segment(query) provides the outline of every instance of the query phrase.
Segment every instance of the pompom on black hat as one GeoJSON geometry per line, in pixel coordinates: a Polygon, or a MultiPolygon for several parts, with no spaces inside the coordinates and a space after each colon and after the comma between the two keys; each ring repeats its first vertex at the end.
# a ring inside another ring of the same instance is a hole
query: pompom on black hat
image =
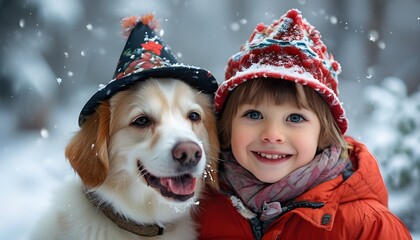
{"type": "Polygon", "coordinates": [[[122,19],[122,25],[124,33],[128,38],[119,60],[112,80],[105,86],[99,90],[90,98],[82,109],[79,116],[79,126],[81,126],[103,101],[110,99],[114,94],[126,89],[139,82],[152,78],[173,78],[181,80],[198,90],[207,94],[213,95],[217,89],[218,85],[216,80],[212,74],[207,70],[193,66],[188,66],[178,62],[174,55],[170,52],[170,47],[163,42],[155,32],[157,25],[153,15],[149,14],[139,17],[130,17],[122,19]]]}

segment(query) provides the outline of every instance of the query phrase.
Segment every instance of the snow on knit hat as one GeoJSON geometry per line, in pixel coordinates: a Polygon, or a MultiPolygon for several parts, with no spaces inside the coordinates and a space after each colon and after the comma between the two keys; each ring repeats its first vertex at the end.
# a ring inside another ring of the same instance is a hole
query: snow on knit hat
{"type": "Polygon", "coordinates": [[[216,112],[221,113],[228,94],[240,84],[248,80],[258,78],[272,78],[293,81],[300,84],[308,86],[318,92],[324,99],[329,106],[342,134],[346,132],[348,125],[344,110],[337,96],[339,91],[337,87],[338,81],[337,76],[341,71],[339,63],[334,60],[332,55],[327,52],[327,47],[321,40],[321,34],[303,18],[300,11],[296,9],[291,9],[278,20],[273,22],[269,27],[259,23],[253,32],[249,40],[240,48],[240,52],[234,55],[229,59],[225,74],[226,81],[221,84],[218,89],[215,96],[215,106],[216,112]]]}
{"type": "Polygon", "coordinates": [[[79,118],[79,126],[82,126],[85,121],[103,101],[109,99],[115,94],[130,87],[136,83],[152,78],[173,78],[181,80],[198,90],[205,93],[214,95],[215,91],[217,90],[218,84],[216,80],[210,72],[204,69],[193,66],[187,66],[178,62],[168,46],[156,35],[155,31],[157,24],[152,14],[148,14],[140,17],[130,17],[122,19],[122,24],[124,35],[128,38],[119,60],[117,66],[113,79],[99,90],[90,98],[81,111],[79,118]]]}

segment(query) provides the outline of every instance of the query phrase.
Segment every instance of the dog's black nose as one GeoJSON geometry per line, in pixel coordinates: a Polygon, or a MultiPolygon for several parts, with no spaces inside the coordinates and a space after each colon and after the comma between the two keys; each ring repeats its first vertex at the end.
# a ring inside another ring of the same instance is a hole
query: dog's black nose
{"type": "Polygon", "coordinates": [[[179,162],[182,165],[195,165],[198,163],[202,156],[202,151],[198,144],[188,141],[190,142],[180,142],[176,144],[172,150],[172,155],[174,160],[179,162]]]}

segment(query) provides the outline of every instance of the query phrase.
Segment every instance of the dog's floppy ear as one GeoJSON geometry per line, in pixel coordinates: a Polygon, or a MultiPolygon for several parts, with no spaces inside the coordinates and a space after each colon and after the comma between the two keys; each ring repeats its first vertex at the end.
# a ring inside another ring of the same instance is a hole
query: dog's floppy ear
{"type": "Polygon", "coordinates": [[[103,183],[108,173],[109,169],[108,149],[109,131],[110,111],[109,102],[104,102],[98,107],[97,111],[90,116],[82,126],[78,133],[75,135],[67,146],[65,151],[65,155],[69,161],[72,167],[77,173],[87,187],[97,187],[103,183]]]}

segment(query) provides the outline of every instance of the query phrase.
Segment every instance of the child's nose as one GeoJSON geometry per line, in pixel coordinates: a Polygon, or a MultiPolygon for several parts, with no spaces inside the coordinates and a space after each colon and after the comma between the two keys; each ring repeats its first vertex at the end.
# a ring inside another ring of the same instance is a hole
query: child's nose
{"type": "Polygon", "coordinates": [[[264,142],[277,143],[281,143],[285,141],[285,133],[283,127],[279,125],[281,124],[271,123],[267,123],[261,133],[261,140],[264,142]]]}

